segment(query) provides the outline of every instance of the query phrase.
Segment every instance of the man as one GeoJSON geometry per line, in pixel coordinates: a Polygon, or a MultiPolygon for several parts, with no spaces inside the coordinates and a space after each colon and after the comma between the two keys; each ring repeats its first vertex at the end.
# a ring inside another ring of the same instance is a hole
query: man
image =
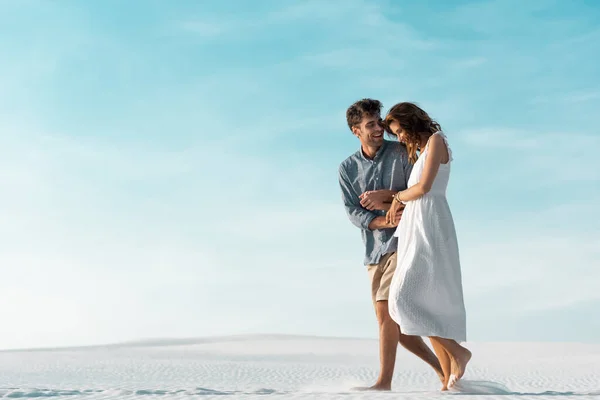
{"type": "Polygon", "coordinates": [[[397,238],[393,236],[397,222],[393,225],[386,223],[385,213],[389,208],[394,194],[407,188],[407,183],[412,167],[404,145],[396,141],[383,140],[384,130],[381,118],[382,102],[372,99],[362,99],[349,107],[346,113],[348,127],[359,140],[361,145],[360,149],[342,162],[339,168],[339,180],[345,209],[351,222],[361,230],[362,239],[365,246],[365,256],[364,260],[371,283],[372,298],[379,327],[380,363],[380,373],[377,381],[373,386],[356,389],[365,390],[390,390],[395,364],[397,346],[398,342],[433,367],[442,381],[443,375],[438,359],[420,337],[403,335],[399,326],[391,319],[388,309],[388,298],[390,285],[396,266],[396,258],[397,238]]]}

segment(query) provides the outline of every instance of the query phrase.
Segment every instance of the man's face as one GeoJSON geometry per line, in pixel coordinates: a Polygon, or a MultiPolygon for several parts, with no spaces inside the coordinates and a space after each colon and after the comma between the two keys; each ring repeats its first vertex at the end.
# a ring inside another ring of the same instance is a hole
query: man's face
{"type": "Polygon", "coordinates": [[[362,145],[368,147],[380,147],[383,143],[384,139],[383,137],[384,131],[379,113],[372,116],[365,116],[358,126],[353,127],[353,132],[359,139],[362,145]]]}

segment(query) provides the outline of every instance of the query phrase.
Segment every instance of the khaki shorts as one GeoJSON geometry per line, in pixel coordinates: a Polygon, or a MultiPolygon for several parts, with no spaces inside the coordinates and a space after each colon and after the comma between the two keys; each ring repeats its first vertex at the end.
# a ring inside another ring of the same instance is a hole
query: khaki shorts
{"type": "Polygon", "coordinates": [[[369,275],[371,282],[372,299],[374,304],[378,301],[388,301],[390,286],[396,267],[397,256],[395,252],[392,253],[388,253],[383,256],[378,264],[370,264],[367,266],[369,275]]]}

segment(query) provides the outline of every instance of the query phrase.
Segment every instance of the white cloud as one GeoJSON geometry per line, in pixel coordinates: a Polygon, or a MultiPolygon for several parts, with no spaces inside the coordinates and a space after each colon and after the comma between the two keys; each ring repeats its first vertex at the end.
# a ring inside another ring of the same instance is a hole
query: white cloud
{"type": "MultiPolygon", "coordinates": [[[[381,45],[389,51],[396,51],[410,49],[429,51],[438,48],[438,41],[423,38],[408,25],[388,18],[384,7],[362,0],[341,0],[325,2],[310,0],[298,2],[287,3],[281,8],[271,11],[250,13],[242,17],[232,16],[227,19],[220,18],[218,22],[203,17],[196,20],[191,18],[183,22],[176,23],[180,29],[205,36],[217,36],[226,32],[238,35],[258,34],[266,28],[281,27],[298,27],[305,23],[310,23],[311,28],[326,29],[327,35],[323,42],[332,44],[339,40],[346,43],[353,38],[363,44],[356,48],[368,48],[376,45],[381,45]]],[[[348,51],[343,48],[332,48],[331,52],[348,51]]],[[[374,60],[375,63],[383,60],[374,60]]]]}
{"type": "Polygon", "coordinates": [[[463,154],[475,154],[501,151],[506,152],[512,159],[501,172],[502,176],[526,182],[532,187],[539,186],[554,186],[559,182],[575,182],[590,183],[600,181],[600,171],[598,160],[595,156],[596,150],[600,145],[600,136],[589,131],[575,132],[549,132],[545,133],[520,129],[482,128],[461,131],[459,146],[463,154]],[[463,149],[464,144],[468,146],[463,149]]]}
{"type": "Polygon", "coordinates": [[[470,2],[459,5],[446,13],[440,13],[439,17],[446,19],[475,32],[490,35],[506,36],[506,32],[517,30],[524,32],[538,31],[546,26],[554,28],[554,31],[559,32],[561,27],[569,27],[569,21],[557,21],[564,23],[561,24],[554,20],[543,18],[542,11],[551,7],[553,2],[535,1],[522,2],[514,0],[487,0],[489,1],[470,2]],[[502,18],[497,16],[510,14],[511,18],[502,18]]]}
{"type": "Polygon", "coordinates": [[[540,96],[534,97],[531,101],[532,104],[554,104],[579,105],[596,101],[600,99],[600,91],[596,90],[588,90],[584,91],[579,91],[571,92],[567,93],[557,94],[553,96],[540,96]]]}
{"type": "Polygon", "coordinates": [[[357,48],[337,49],[320,53],[314,53],[305,55],[299,60],[294,60],[294,65],[299,61],[304,61],[310,64],[320,67],[337,69],[342,68],[347,71],[349,69],[364,69],[373,70],[374,62],[384,64],[389,64],[394,65],[398,68],[402,68],[404,61],[401,57],[392,55],[387,49],[368,48],[357,48]]]}
{"type": "Polygon", "coordinates": [[[536,312],[569,306],[581,302],[600,299],[595,283],[600,277],[597,260],[599,255],[600,237],[583,235],[576,232],[557,233],[552,235],[544,234],[536,230],[530,231],[526,234],[511,231],[508,227],[501,230],[511,237],[482,243],[474,240],[464,241],[464,249],[465,291],[472,302],[470,308],[484,314],[486,309],[478,309],[478,300],[487,299],[486,304],[492,303],[503,305],[498,313],[516,315],[525,314],[533,316],[536,312]]]}
{"type": "Polygon", "coordinates": [[[566,96],[565,100],[570,103],[578,103],[591,101],[598,100],[600,99],[600,91],[586,91],[588,92],[584,92],[574,93],[570,95],[566,96]]]}
{"type": "Polygon", "coordinates": [[[326,2],[315,0],[309,0],[307,1],[301,1],[289,4],[277,10],[272,11],[267,14],[267,20],[274,23],[286,23],[306,21],[328,24],[335,22],[344,21],[350,28],[353,24],[366,25],[371,25],[380,21],[379,19],[383,12],[381,6],[362,0],[334,0],[326,2]]]}
{"type": "Polygon", "coordinates": [[[479,67],[487,63],[487,58],[479,56],[477,57],[473,57],[461,59],[457,60],[452,63],[454,68],[461,69],[470,69],[479,67]]]}
{"type": "Polygon", "coordinates": [[[230,24],[226,24],[215,22],[211,22],[196,20],[192,21],[184,21],[179,24],[180,28],[191,33],[197,34],[203,37],[215,37],[227,32],[232,28],[230,24]]]}
{"type": "Polygon", "coordinates": [[[460,189],[455,193],[460,237],[465,274],[466,290],[472,312],[481,315],[488,313],[491,305],[501,304],[502,308],[494,313],[507,314],[509,319],[523,315],[535,316],[539,313],[599,300],[598,292],[593,283],[600,279],[599,259],[600,237],[593,221],[600,220],[600,194],[597,183],[600,179],[596,150],[600,145],[600,137],[592,132],[542,132],[522,129],[482,128],[465,130],[456,136],[455,147],[465,157],[463,180],[467,179],[467,172],[471,175],[468,185],[458,181],[460,189]],[[484,197],[479,194],[484,189],[498,198],[487,207],[483,204],[474,211],[461,210],[460,201],[466,196],[484,197]]]}
{"type": "MultiPolygon", "coordinates": [[[[342,205],[322,201],[321,185],[314,180],[324,172],[290,152],[282,165],[236,146],[227,146],[227,163],[223,165],[224,152],[209,153],[201,143],[176,151],[140,141],[121,142],[52,133],[23,120],[6,118],[0,142],[0,181],[9,191],[0,201],[0,238],[8,250],[0,256],[0,261],[9,271],[0,285],[0,304],[0,318],[9,328],[2,330],[3,347],[20,347],[40,344],[68,345],[118,341],[150,336],[185,336],[210,333],[223,334],[251,329],[271,330],[271,318],[279,318],[279,307],[265,314],[260,305],[270,300],[267,292],[255,298],[247,320],[239,320],[239,303],[258,288],[276,286],[271,292],[293,308],[296,300],[282,297],[292,289],[282,281],[281,274],[300,277],[311,271],[322,274],[335,263],[346,263],[347,270],[360,270],[362,254],[359,247],[347,253],[332,232],[348,230],[342,205]],[[320,246],[324,239],[338,242],[320,246]],[[88,328],[95,324],[101,325],[96,331],[88,328]],[[25,328],[31,335],[18,335],[25,328]],[[34,306],[45,299],[44,307],[34,306]]],[[[305,290],[314,282],[298,280],[297,290],[305,290]]],[[[358,240],[358,232],[349,227],[347,236],[358,240]]],[[[336,181],[332,176],[332,189],[338,201],[336,181]]]]}
{"type": "Polygon", "coordinates": [[[463,130],[460,135],[461,140],[472,146],[495,149],[504,148],[519,150],[531,150],[543,145],[547,140],[550,141],[552,137],[556,138],[558,134],[550,134],[542,136],[526,130],[498,128],[483,128],[463,130]]]}

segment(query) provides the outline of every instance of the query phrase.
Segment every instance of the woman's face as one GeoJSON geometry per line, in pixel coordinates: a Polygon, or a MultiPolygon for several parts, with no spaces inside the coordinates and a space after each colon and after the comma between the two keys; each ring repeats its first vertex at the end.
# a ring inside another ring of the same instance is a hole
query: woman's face
{"type": "Polygon", "coordinates": [[[391,132],[395,134],[400,142],[405,143],[406,143],[407,137],[405,133],[400,125],[397,121],[392,121],[389,125],[389,130],[390,128],[391,132]]]}

